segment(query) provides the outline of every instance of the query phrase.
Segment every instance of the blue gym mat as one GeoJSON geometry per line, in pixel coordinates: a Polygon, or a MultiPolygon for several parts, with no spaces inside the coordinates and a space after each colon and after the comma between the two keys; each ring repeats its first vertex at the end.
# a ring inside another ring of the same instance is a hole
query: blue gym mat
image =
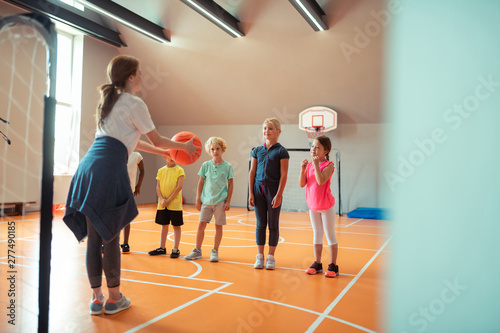
{"type": "Polygon", "coordinates": [[[376,219],[388,219],[388,213],[387,209],[376,208],[372,208],[360,207],[348,213],[347,212],[347,217],[350,218],[355,218],[376,219]]]}

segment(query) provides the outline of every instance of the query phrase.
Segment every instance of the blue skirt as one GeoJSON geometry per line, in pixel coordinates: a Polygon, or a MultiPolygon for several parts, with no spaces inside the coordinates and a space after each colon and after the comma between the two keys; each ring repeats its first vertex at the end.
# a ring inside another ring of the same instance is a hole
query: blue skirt
{"type": "Polygon", "coordinates": [[[63,220],[75,235],[79,242],[87,236],[86,216],[104,241],[108,242],[118,235],[122,229],[132,221],[138,214],[127,170],[128,152],[124,144],[119,140],[106,136],[97,138],[85,156],[81,161],[75,174],[72,179],[70,186],[66,204],[66,209],[63,220]]]}

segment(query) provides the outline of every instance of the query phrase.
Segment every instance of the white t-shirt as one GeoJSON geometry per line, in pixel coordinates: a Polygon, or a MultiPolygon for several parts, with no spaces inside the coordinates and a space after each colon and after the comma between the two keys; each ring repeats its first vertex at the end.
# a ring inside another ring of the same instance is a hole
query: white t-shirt
{"type": "Polygon", "coordinates": [[[128,172],[131,184],[132,192],[134,192],[137,183],[138,167],[139,163],[144,159],[140,153],[134,151],[129,155],[127,167],[128,168],[128,172]]]}
{"type": "Polygon", "coordinates": [[[104,120],[102,128],[98,127],[96,132],[95,137],[108,136],[112,137],[121,141],[127,148],[129,155],[134,151],[140,138],[141,134],[145,134],[153,130],[155,127],[147,107],[143,100],[124,91],[120,96],[110,112],[104,120]]]}

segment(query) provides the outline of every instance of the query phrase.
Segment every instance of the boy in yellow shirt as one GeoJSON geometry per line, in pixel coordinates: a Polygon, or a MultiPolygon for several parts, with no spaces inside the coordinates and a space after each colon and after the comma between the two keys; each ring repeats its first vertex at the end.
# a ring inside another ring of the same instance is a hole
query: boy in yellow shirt
{"type": "Polygon", "coordinates": [[[155,223],[161,225],[161,230],[160,247],[149,252],[149,255],[158,255],[167,254],[166,249],[166,239],[171,222],[174,230],[174,246],[170,255],[171,258],[178,258],[180,254],[179,247],[181,235],[181,227],[183,224],[182,199],[182,189],[185,176],[184,170],[173,161],[168,152],[162,157],[166,160],[167,165],[159,169],[157,175],[157,185],[156,190],[158,197],[158,203],[155,223]]]}

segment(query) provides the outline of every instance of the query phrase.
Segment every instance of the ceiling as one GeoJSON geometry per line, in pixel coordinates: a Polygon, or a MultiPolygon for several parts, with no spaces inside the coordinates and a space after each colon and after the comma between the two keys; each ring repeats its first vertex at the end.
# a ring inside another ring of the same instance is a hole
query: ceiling
{"type": "Polygon", "coordinates": [[[376,14],[386,7],[385,0],[317,0],[326,14],[325,20],[330,29],[316,33],[287,0],[215,0],[219,5],[240,20],[240,28],[246,37],[233,38],[179,0],[116,0],[115,2],[165,28],[165,33],[171,42],[162,44],[118,23],[113,23],[127,46],[118,49],[118,53],[134,55],[140,59],[143,76],[142,98],[146,101],[156,125],[228,125],[261,124],[263,119],[274,116],[287,123],[298,123],[298,113],[309,106],[323,105],[337,110],[339,124],[382,123],[382,91],[383,29],[376,19],[376,14]]]}

